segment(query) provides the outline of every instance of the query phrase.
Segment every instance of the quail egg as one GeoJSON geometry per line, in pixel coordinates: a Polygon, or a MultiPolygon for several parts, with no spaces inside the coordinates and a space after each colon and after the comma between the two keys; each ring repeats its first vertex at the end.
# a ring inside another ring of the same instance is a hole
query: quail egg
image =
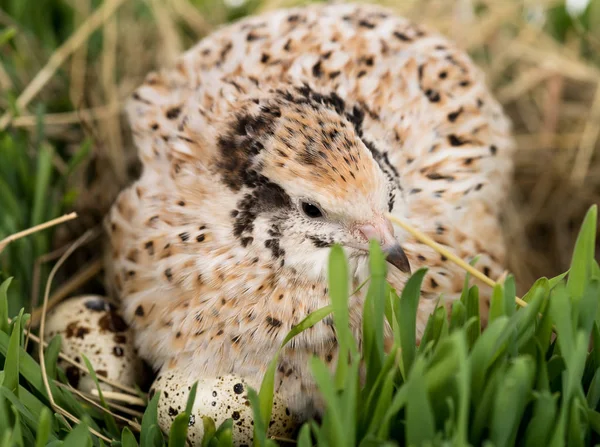
{"type": "MultiPolygon", "coordinates": [[[[47,340],[57,335],[61,335],[62,341],[61,351],[85,367],[81,354],[87,356],[97,375],[132,388],[143,374],[144,370],[143,365],[133,345],[133,335],[128,326],[118,313],[114,304],[103,296],[88,295],[66,299],[50,311],[47,316],[44,334],[47,340]]],[[[58,365],[63,368],[71,385],[83,392],[89,392],[97,387],[89,374],[66,362],[59,359],[58,365]]],[[[103,390],[113,391],[113,387],[101,381],[100,385],[103,390]]]]}
{"type": "MultiPolygon", "coordinates": [[[[233,421],[233,428],[232,433],[235,446],[247,446],[252,445],[253,435],[253,413],[248,397],[248,382],[240,377],[232,374],[215,377],[192,377],[182,374],[177,368],[161,372],[150,389],[151,396],[160,390],[161,394],[158,405],[158,419],[159,425],[163,431],[168,432],[173,421],[179,413],[185,410],[189,393],[194,382],[198,382],[195,399],[189,421],[188,432],[188,440],[192,446],[200,446],[204,434],[203,417],[207,416],[213,419],[217,427],[230,417],[233,421]]],[[[286,407],[281,398],[276,394],[274,398],[271,421],[268,435],[289,438],[299,423],[286,407]]]]}

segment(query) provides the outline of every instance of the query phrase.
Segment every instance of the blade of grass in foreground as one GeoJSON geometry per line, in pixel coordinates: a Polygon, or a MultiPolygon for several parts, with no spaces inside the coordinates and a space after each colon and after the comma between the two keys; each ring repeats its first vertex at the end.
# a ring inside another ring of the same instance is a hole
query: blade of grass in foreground
{"type": "Polygon", "coordinates": [[[197,382],[195,382],[191,388],[190,392],[187,399],[185,411],[181,413],[176,417],[171,426],[169,440],[169,447],[185,447],[187,439],[187,435],[190,418],[192,414],[193,407],[195,400],[197,388],[197,382]]]}
{"type": "Polygon", "coordinates": [[[131,431],[128,427],[124,427],[122,432],[121,435],[121,443],[122,447],[139,447],[135,437],[131,431]]]}
{"type": "MultiPolygon", "coordinates": [[[[233,420],[230,418],[223,422],[217,430],[215,434],[216,439],[218,439],[218,447],[233,447],[233,420]]],[[[268,438],[265,443],[265,447],[270,447],[270,441],[268,438]]]]}
{"type": "Polygon", "coordinates": [[[50,437],[51,427],[51,413],[48,407],[44,407],[42,411],[38,420],[38,425],[37,430],[35,447],[44,447],[47,443],[50,437]]]}
{"type": "MultiPolygon", "coordinates": [[[[283,341],[278,351],[271,361],[263,378],[256,403],[260,406],[258,416],[261,417],[262,423],[257,425],[255,420],[254,429],[254,435],[256,440],[259,436],[266,436],[266,431],[261,435],[257,434],[258,427],[262,426],[267,427],[270,421],[273,402],[275,375],[278,363],[280,353],[288,342],[297,335],[321,321],[333,312],[333,307],[329,305],[313,312],[298,324],[292,328],[283,341]]],[[[255,419],[257,414],[255,411],[255,419]]]]}
{"type": "Polygon", "coordinates": [[[18,393],[20,354],[21,322],[23,311],[22,309],[19,315],[14,321],[7,352],[5,364],[3,386],[7,388],[14,393],[18,393]]]}
{"type": "Polygon", "coordinates": [[[416,354],[416,322],[418,305],[420,297],[420,292],[422,281],[428,269],[422,268],[413,274],[407,282],[401,294],[401,299],[397,302],[394,310],[400,330],[400,335],[402,355],[402,372],[404,377],[408,377],[416,354]]]}
{"type": "Polygon", "coordinates": [[[88,426],[85,421],[83,421],[75,427],[67,436],[64,441],[63,447],[86,447],[92,445],[92,441],[88,430],[88,426]]]}
{"type": "MultiPolygon", "coordinates": [[[[94,369],[91,363],[87,357],[81,352],[81,356],[95,385],[98,392],[99,399],[101,404],[104,409],[109,410],[109,408],[106,402],[101,388],[94,369]]],[[[104,420],[106,424],[108,429],[112,436],[118,436],[120,433],[115,420],[112,414],[107,411],[103,412],[104,420]]]]}
{"type": "Polygon", "coordinates": [[[171,425],[169,433],[169,438],[168,447],[185,447],[186,443],[187,433],[187,429],[189,421],[189,417],[184,411],[176,416],[171,425]]]}
{"type": "Polygon", "coordinates": [[[386,279],[386,264],[385,257],[378,243],[371,240],[370,253],[370,260],[371,280],[364,304],[362,338],[363,336],[362,355],[367,367],[367,378],[365,387],[370,388],[375,381],[383,365],[385,355],[384,348],[384,331],[386,299],[388,295],[387,291],[388,287],[386,279]]]}
{"type": "Polygon", "coordinates": [[[18,417],[19,420],[14,422],[13,427],[19,426],[19,430],[21,430],[21,435],[26,437],[31,437],[30,441],[26,445],[34,445],[34,440],[29,429],[37,429],[38,422],[28,409],[20,402],[17,396],[4,387],[0,387],[0,393],[5,397],[7,401],[11,403],[10,407],[15,417],[18,417]],[[23,424],[20,424],[22,420],[23,424]]]}
{"type": "Polygon", "coordinates": [[[481,399],[486,381],[486,374],[492,360],[496,354],[494,347],[498,339],[505,330],[509,320],[506,316],[501,316],[494,321],[482,334],[475,344],[471,352],[470,358],[471,366],[471,380],[472,396],[477,399],[481,399]]]}
{"type": "Polygon", "coordinates": [[[533,416],[527,427],[525,434],[525,446],[536,446],[547,445],[547,441],[556,417],[556,403],[558,395],[553,396],[549,391],[543,391],[534,393],[535,401],[533,412],[533,416]]]}
{"type": "Polygon", "coordinates": [[[7,334],[9,333],[9,328],[8,317],[9,319],[8,310],[8,301],[7,292],[11,282],[13,278],[7,278],[0,286],[0,331],[1,331],[7,334]]]}
{"type": "Polygon", "coordinates": [[[514,362],[507,370],[498,388],[498,391],[495,397],[492,415],[490,439],[497,447],[509,446],[514,444],[518,428],[528,400],[530,391],[533,385],[533,381],[535,369],[534,365],[530,358],[526,357],[519,357],[514,362]]]}
{"type": "Polygon", "coordinates": [[[153,430],[152,427],[158,428],[158,402],[160,398],[160,390],[151,399],[147,406],[142,419],[141,428],[141,434],[140,441],[142,446],[159,447],[164,444],[160,431],[153,430]]]}
{"type": "Polygon", "coordinates": [[[423,357],[419,357],[415,362],[412,370],[409,375],[409,379],[406,385],[408,389],[407,395],[406,412],[406,441],[407,445],[423,445],[432,441],[435,435],[435,427],[433,411],[429,402],[424,375],[425,367],[423,357]]]}
{"type": "Polygon", "coordinates": [[[57,375],[57,371],[58,357],[60,353],[61,343],[61,335],[57,335],[52,338],[46,349],[44,357],[46,368],[46,373],[48,377],[52,379],[56,379],[57,375]]]}
{"type": "MultiPolygon", "coordinates": [[[[315,310],[297,325],[292,328],[282,343],[280,349],[271,361],[263,378],[258,396],[260,405],[260,413],[265,422],[266,427],[270,421],[270,418],[273,402],[274,385],[275,381],[275,375],[278,363],[279,354],[284,347],[292,338],[321,321],[331,313],[333,309],[331,305],[315,310]]],[[[254,432],[256,432],[256,423],[254,432]]]]}
{"type": "Polygon", "coordinates": [[[326,414],[329,418],[330,423],[327,429],[329,437],[330,445],[335,446],[344,446],[348,445],[347,433],[350,428],[344,426],[341,407],[334,383],[331,377],[330,372],[325,364],[319,358],[313,357],[310,362],[312,372],[326,405],[327,410],[326,414]]]}
{"type": "Polygon", "coordinates": [[[597,206],[593,205],[588,211],[585,217],[577,238],[571,262],[570,272],[567,281],[567,287],[571,296],[575,298],[579,298],[583,295],[587,282],[591,276],[594,259],[595,242],[597,227],[597,206]]]}
{"type": "Polygon", "coordinates": [[[357,356],[358,350],[350,326],[348,305],[349,293],[349,278],[348,267],[343,250],[339,245],[335,245],[331,250],[329,260],[329,291],[333,312],[333,316],[339,348],[338,347],[339,358],[335,374],[335,382],[338,389],[342,388],[346,380],[346,376],[348,368],[348,355],[357,356]]]}
{"type": "Polygon", "coordinates": [[[255,446],[260,447],[265,447],[267,441],[267,437],[268,423],[265,423],[266,420],[264,416],[260,414],[261,408],[260,396],[256,392],[253,388],[249,388],[248,393],[248,398],[252,406],[253,411],[254,425],[254,433],[253,442],[255,446]]]}

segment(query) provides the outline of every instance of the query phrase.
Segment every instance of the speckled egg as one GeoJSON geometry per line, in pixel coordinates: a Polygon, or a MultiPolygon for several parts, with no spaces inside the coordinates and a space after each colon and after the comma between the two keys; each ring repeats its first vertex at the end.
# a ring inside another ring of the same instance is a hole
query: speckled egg
{"type": "MultiPolygon", "coordinates": [[[[114,304],[103,296],[88,295],[73,298],[63,301],[49,312],[46,319],[45,336],[48,341],[57,334],[62,337],[61,351],[86,367],[80,354],[85,354],[93,366],[97,375],[130,387],[139,382],[144,373],[143,363],[139,358],[133,344],[133,334],[124,320],[120,317],[114,304]]],[[[96,387],[91,377],[74,366],[59,359],[59,365],[65,372],[70,383],[80,391],[89,392],[96,387]]],[[[113,391],[112,387],[100,381],[102,390],[113,391]]]]}
{"type": "MultiPolygon", "coordinates": [[[[248,397],[248,383],[241,377],[234,375],[225,375],[218,377],[193,377],[181,374],[176,368],[160,373],[151,388],[151,395],[160,390],[161,394],[158,405],[158,422],[163,431],[168,432],[173,421],[180,412],[185,411],[188,396],[194,382],[198,382],[195,400],[189,422],[188,433],[188,439],[192,446],[200,446],[203,436],[203,417],[207,416],[213,419],[217,427],[228,418],[233,419],[233,438],[235,446],[247,446],[252,445],[253,433],[253,413],[248,397]]],[[[298,424],[297,420],[292,416],[280,397],[275,394],[269,436],[290,438],[298,424]]]]}

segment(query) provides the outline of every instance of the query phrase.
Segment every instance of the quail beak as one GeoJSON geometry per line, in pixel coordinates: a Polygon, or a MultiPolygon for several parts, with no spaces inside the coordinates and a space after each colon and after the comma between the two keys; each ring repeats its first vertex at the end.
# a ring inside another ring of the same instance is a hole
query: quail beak
{"type": "Polygon", "coordinates": [[[377,222],[371,222],[359,225],[358,230],[369,240],[373,239],[379,242],[388,262],[396,267],[401,271],[410,274],[411,270],[408,259],[403,249],[395,238],[392,224],[385,218],[377,222]]]}

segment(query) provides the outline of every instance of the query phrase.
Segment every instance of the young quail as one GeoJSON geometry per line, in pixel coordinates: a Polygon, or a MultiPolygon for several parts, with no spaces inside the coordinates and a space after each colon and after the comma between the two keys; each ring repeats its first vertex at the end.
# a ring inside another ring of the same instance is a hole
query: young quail
{"type": "MultiPolygon", "coordinates": [[[[368,241],[379,240],[389,262],[388,281],[400,291],[412,270],[427,266],[418,315],[419,335],[440,294],[451,300],[459,295],[465,274],[448,260],[389,223],[386,212],[400,217],[467,260],[479,255],[478,267],[493,278],[503,272],[504,250],[498,215],[510,181],[513,149],[510,124],[470,58],[445,38],[375,5],[321,5],[271,12],[219,29],[184,54],[174,68],[149,75],[129,100],[127,111],[143,168],[141,177],[120,194],[107,220],[111,244],[107,269],[115,292],[121,299],[124,317],[132,325],[140,354],[157,368],[177,368],[191,375],[239,374],[258,387],[267,365],[290,329],[312,311],[329,304],[327,274],[329,247],[338,243],[344,248],[355,286],[368,277],[368,241]]],[[[337,344],[331,318],[327,319],[293,339],[280,358],[277,387],[288,397],[291,411],[307,415],[318,402],[307,360],[314,355],[335,364],[337,344]]],[[[350,299],[351,326],[360,337],[363,291],[350,299]]]]}

